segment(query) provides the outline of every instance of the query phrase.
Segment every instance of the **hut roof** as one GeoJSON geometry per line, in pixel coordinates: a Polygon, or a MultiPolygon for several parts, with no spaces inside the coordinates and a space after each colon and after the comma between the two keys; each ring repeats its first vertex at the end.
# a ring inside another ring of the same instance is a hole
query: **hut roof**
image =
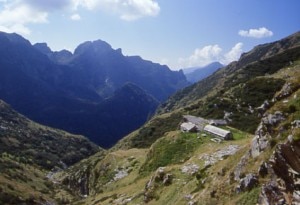
{"type": "Polygon", "coordinates": [[[227,136],[231,134],[231,132],[226,130],[225,130],[218,127],[217,127],[210,125],[206,125],[204,128],[204,130],[211,133],[221,137],[224,138],[229,137],[227,136]]]}
{"type": "Polygon", "coordinates": [[[182,123],[181,126],[180,125],[182,131],[189,131],[197,129],[197,126],[194,124],[190,122],[184,122],[186,123],[182,123]]]}

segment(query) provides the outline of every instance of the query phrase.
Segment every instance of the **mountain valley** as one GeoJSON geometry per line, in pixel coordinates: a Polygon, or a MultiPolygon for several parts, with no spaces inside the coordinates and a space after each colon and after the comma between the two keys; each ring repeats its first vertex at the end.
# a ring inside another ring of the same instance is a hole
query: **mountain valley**
{"type": "Polygon", "coordinates": [[[167,67],[144,60],[137,56],[124,56],[120,49],[115,50],[107,43],[101,40],[85,42],[78,46],[73,54],[65,50],[58,52],[53,52],[43,43],[33,45],[28,41],[19,35],[0,32],[0,98],[8,103],[19,112],[37,122],[77,134],[82,134],[86,136],[92,141],[106,148],[110,147],[125,135],[141,126],[149,117],[153,115],[159,103],[165,100],[177,90],[189,85],[182,72],[172,71],[167,67]],[[130,99],[139,99],[139,106],[134,107],[129,103],[130,99]],[[119,99],[120,91],[129,92],[119,99]],[[123,113],[115,112],[121,108],[123,113]],[[114,127],[118,127],[117,131],[114,127]]]}
{"type": "MultiPolygon", "coordinates": [[[[48,68],[41,62],[35,71],[26,66],[27,61],[22,61],[22,72],[30,72],[30,77],[21,75],[11,64],[16,62],[7,60],[9,56],[0,59],[0,64],[9,66],[11,72],[3,78],[4,69],[0,69],[0,98],[5,97],[0,103],[0,154],[1,158],[0,187],[0,204],[22,204],[57,205],[61,204],[88,205],[135,205],[140,204],[159,205],[163,204],[194,205],[211,205],[296,204],[300,202],[300,31],[281,40],[257,46],[241,56],[239,60],[221,68],[202,80],[189,86],[181,71],[172,74],[166,67],[146,61],[143,66],[141,57],[124,57],[119,50],[113,50],[103,41],[87,42],[79,46],[73,54],[66,51],[56,53],[49,50],[45,44],[34,45],[36,54],[30,53],[32,58],[38,56],[48,61],[53,68],[48,68]],[[103,124],[102,132],[117,132],[106,136],[126,136],[114,138],[113,142],[100,142],[110,148],[106,150],[99,147],[82,136],[70,134],[64,131],[40,125],[19,114],[23,108],[24,116],[39,107],[41,112],[31,116],[33,120],[50,125],[37,118],[45,115],[50,119],[60,119],[71,127],[65,130],[73,131],[85,123],[91,126],[84,133],[92,132],[103,124]],[[181,132],[180,127],[185,115],[200,117],[207,121],[211,120],[227,122],[221,125],[215,125],[233,134],[233,140],[223,140],[213,134],[202,129],[195,132],[181,132]],[[143,76],[135,81],[123,71],[127,65],[125,61],[133,66],[126,68],[135,70],[133,75],[142,75],[146,69],[153,71],[147,76],[143,76]],[[119,72],[108,74],[111,70],[95,69],[103,64],[106,69],[111,62],[119,72]],[[20,89],[25,85],[39,88],[34,92],[28,92],[32,89],[20,89]],[[31,101],[23,101],[22,94],[31,97],[31,101]],[[119,57],[121,61],[112,62],[106,59],[119,57]],[[20,84],[12,84],[17,76],[20,84]],[[135,130],[128,134],[119,130],[135,130]],[[64,109],[56,105],[69,105],[64,109]],[[50,93],[42,98],[40,93],[50,93]],[[92,69],[88,72],[83,72],[84,68],[92,69]],[[155,73],[159,73],[160,78],[156,78],[155,73]],[[8,87],[14,92],[7,92],[8,87]],[[97,116],[104,116],[103,121],[97,116]],[[130,114],[123,110],[131,110],[130,114]],[[120,76],[126,76],[124,81],[120,76]]],[[[13,35],[9,35],[18,46],[25,44],[32,49],[31,45],[13,35]]]]}

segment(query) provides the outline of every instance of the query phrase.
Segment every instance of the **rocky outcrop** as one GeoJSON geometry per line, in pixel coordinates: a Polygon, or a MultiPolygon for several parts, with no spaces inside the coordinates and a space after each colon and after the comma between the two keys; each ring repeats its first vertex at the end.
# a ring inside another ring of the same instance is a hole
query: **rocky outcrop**
{"type": "Polygon", "coordinates": [[[184,165],[181,169],[182,173],[190,175],[192,175],[196,174],[199,170],[199,166],[195,164],[189,164],[191,163],[184,165]]]}
{"type": "Polygon", "coordinates": [[[148,202],[155,198],[157,194],[156,193],[157,190],[161,185],[166,186],[170,185],[172,183],[173,175],[169,173],[166,173],[165,168],[163,167],[159,167],[155,173],[146,184],[144,194],[144,202],[148,202]]]}
{"type": "Polygon", "coordinates": [[[227,157],[231,155],[233,155],[241,148],[237,145],[229,145],[229,146],[222,149],[212,154],[205,154],[199,157],[200,160],[204,160],[204,165],[205,167],[210,166],[221,160],[222,160],[227,157]]]}
{"type": "Polygon", "coordinates": [[[273,174],[271,180],[263,186],[260,196],[260,204],[300,204],[300,141],[294,141],[290,142],[290,140],[283,144],[279,144],[276,148],[268,163],[273,174]]]}
{"type": "Polygon", "coordinates": [[[273,114],[265,114],[261,121],[261,122],[257,129],[255,133],[255,136],[252,141],[251,146],[251,156],[254,158],[258,156],[259,156],[260,152],[261,152],[267,148],[269,144],[270,139],[272,138],[271,135],[273,132],[273,128],[279,123],[285,119],[283,113],[278,111],[277,111],[273,114]]]}
{"type": "Polygon", "coordinates": [[[242,191],[248,191],[252,189],[256,186],[258,185],[258,178],[255,174],[249,173],[251,174],[247,174],[244,178],[241,179],[239,184],[237,188],[237,191],[238,193],[242,191]]]}
{"type": "Polygon", "coordinates": [[[293,84],[289,82],[285,83],[281,90],[278,93],[274,98],[274,100],[280,100],[289,96],[298,89],[299,89],[300,85],[298,84],[293,84]]]}
{"type": "Polygon", "coordinates": [[[234,180],[239,181],[246,165],[247,164],[249,159],[251,155],[250,156],[250,152],[247,152],[241,159],[237,165],[233,173],[233,176],[234,180]]]}
{"type": "Polygon", "coordinates": [[[260,194],[259,200],[259,204],[268,205],[274,205],[272,204],[282,205],[287,204],[284,202],[286,202],[283,194],[278,187],[278,184],[275,182],[271,182],[264,185],[263,184],[262,190],[260,194]]]}
{"type": "Polygon", "coordinates": [[[256,108],[256,109],[260,115],[262,114],[269,108],[270,104],[268,101],[269,100],[265,100],[263,104],[260,106],[256,108]]]}
{"type": "Polygon", "coordinates": [[[67,186],[70,190],[77,195],[84,197],[88,196],[90,192],[89,184],[90,176],[90,168],[88,167],[82,167],[82,170],[79,170],[78,172],[63,179],[62,184],[67,186]]]}

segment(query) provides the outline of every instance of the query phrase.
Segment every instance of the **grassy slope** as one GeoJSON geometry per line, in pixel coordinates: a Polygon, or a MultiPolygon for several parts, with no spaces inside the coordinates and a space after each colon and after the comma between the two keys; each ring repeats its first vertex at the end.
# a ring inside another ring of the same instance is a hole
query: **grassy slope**
{"type": "MultiPolygon", "coordinates": [[[[240,129],[229,127],[225,128],[233,130],[234,140],[221,143],[210,142],[209,137],[203,139],[191,134],[184,135],[177,131],[182,114],[203,112],[212,109],[205,98],[183,109],[162,115],[153,119],[143,128],[133,133],[131,137],[125,139],[107,154],[99,153],[76,164],[65,171],[57,173],[53,178],[62,184],[52,189],[53,184],[46,187],[48,181],[42,177],[47,173],[44,169],[31,165],[24,165],[19,156],[2,155],[1,161],[9,165],[8,169],[4,168],[0,178],[0,188],[10,195],[22,197],[23,201],[33,204],[32,199],[38,202],[52,200],[80,205],[86,204],[90,205],[107,204],[144,204],[145,187],[147,183],[154,174],[156,169],[161,166],[165,166],[165,172],[173,175],[172,183],[167,186],[160,181],[156,181],[152,199],[148,204],[153,205],[170,204],[186,204],[190,201],[196,201],[200,204],[256,204],[261,185],[267,181],[270,176],[259,178],[259,186],[249,191],[237,193],[236,188],[238,184],[233,178],[233,173],[239,161],[250,149],[252,135],[240,129]],[[203,156],[214,154],[230,145],[238,145],[240,150],[232,156],[227,157],[206,168],[203,156]],[[181,171],[182,167],[191,164],[199,165],[199,170],[192,176],[181,171]],[[123,171],[129,174],[123,178],[116,179],[117,174],[123,171]],[[87,187],[89,191],[87,198],[80,188],[87,187]],[[206,110],[202,111],[199,106],[205,106],[206,110]],[[22,172],[25,166],[29,166],[26,171],[22,172]],[[11,181],[11,176],[18,180],[11,181]],[[42,196],[37,199],[31,196],[42,196]],[[30,182],[30,178],[34,179],[34,183],[30,182]],[[125,150],[116,148],[127,148],[125,150]],[[22,190],[26,190],[23,195],[22,190]]],[[[261,95],[259,102],[263,102],[265,97],[264,90],[267,86],[276,97],[283,83],[290,82],[293,88],[293,93],[272,103],[270,109],[266,112],[273,113],[278,110],[284,112],[286,119],[274,128],[274,136],[282,135],[274,139],[273,146],[264,151],[258,158],[248,160],[242,171],[242,176],[251,173],[256,173],[260,165],[269,159],[277,143],[285,141],[287,136],[292,132],[290,122],[300,118],[299,88],[300,82],[300,58],[291,65],[278,63],[282,66],[266,76],[259,76],[240,82],[231,82],[230,89],[226,90],[215,90],[210,96],[222,93],[222,98],[215,98],[217,106],[221,107],[223,103],[238,96],[245,96],[237,100],[241,105],[241,116],[246,114],[249,105],[243,102],[247,100],[252,103],[252,98],[248,99],[249,93],[253,88],[264,88],[257,94],[261,95]],[[245,86],[249,92],[240,93],[239,86],[245,86]]],[[[257,64],[251,64],[247,71],[256,71],[268,61],[262,61],[257,64]]],[[[233,74],[234,78],[241,79],[250,78],[247,72],[233,74]]],[[[293,129],[293,137],[298,140],[300,133],[299,129],[293,129]]],[[[218,113],[212,112],[208,117],[220,115],[218,113]]],[[[257,100],[253,100],[254,106],[258,105],[257,100]]],[[[238,111],[237,107],[233,106],[233,111],[238,111]]],[[[224,85],[226,81],[219,81],[224,85]]],[[[273,61],[274,65],[279,62],[273,61]]],[[[269,68],[266,64],[264,68],[269,68]]]]}
{"type": "Polygon", "coordinates": [[[253,134],[260,121],[259,114],[255,108],[259,106],[266,100],[270,101],[275,93],[279,90],[285,82],[285,78],[278,78],[272,77],[274,73],[283,68],[289,66],[290,63],[296,61],[300,58],[300,32],[287,38],[274,43],[257,46],[255,49],[243,55],[238,62],[234,62],[205,79],[197,83],[178,92],[162,105],[155,117],[138,130],[132,133],[117,143],[114,149],[143,148],[148,147],[167,132],[174,130],[178,127],[184,114],[190,114],[200,116],[206,118],[223,118],[225,112],[232,112],[231,121],[230,126],[253,134]],[[249,110],[254,109],[254,112],[249,110]]]}
{"type": "MultiPolygon", "coordinates": [[[[263,183],[267,182],[270,176],[263,178],[259,178],[259,183],[258,187],[248,191],[237,193],[237,189],[238,182],[233,179],[233,173],[237,165],[241,159],[250,149],[252,139],[252,135],[231,127],[225,127],[225,129],[230,129],[234,134],[234,140],[221,143],[216,143],[209,140],[209,136],[205,138],[197,138],[197,134],[183,134],[177,131],[172,131],[164,133],[150,148],[142,149],[113,150],[102,160],[95,159],[95,170],[99,170],[104,164],[108,165],[105,171],[105,180],[96,179],[97,183],[90,187],[93,190],[87,198],[77,202],[77,204],[87,204],[91,205],[95,204],[144,204],[144,199],[145,187],[147,183],[154,174],[156,169],[161,166],[165,166],[165,172],[172,174],[173,178],[172,183],[167,186],[163,185],[160,181],[156,182],[153,198],[148,204],[153,205],[170,204],[186,204],[190,201],[198,201],[198,204],[256,204],[260,191],[260,187],[263,183]],[[238,145],[239,149],[234,155],[225,158],[208,167],[204,167],[204,160],[201,156],[212,154],[229,146],[230,145],[238,145]],[[193,175],[186,174],[181,171],[182,167],[191,164],[199,165],[199,171],[193,175]],[[116,169],[126,169],[131,170],[128,176],[116,181],[112,181],[116,169]]],[[[267,112],[272,113],[279,110],[284,112],[286,116],[285,120],[274,128],[274,136],[277,136],[279,128],[283,126],[286,129],[280,138],[276,138],[275,143],[255,159],[250,158],[246,164],[242,171],[242,177],[249,173],[256,173],[261,164],[269,159],[276,146],[276,143],[283,142],[291,131],[290,122],[300,117],[300,91],[297,87],[300,83],[300,61],[295,61],[293,65],[287,66],[275,73],[271,75],[264,77],[264,80],[269,79],[283,79],[295,86],[294,90],[292,94],[276,101],[267,112]]],[[[293,130],[295,139],[299,136],[300,129],[293,130]]],[[[273,94],[276,96],[281,92],[277,92],[273,94]]],[[[171,115],[164,115],[167,119],[171,115]]]]}

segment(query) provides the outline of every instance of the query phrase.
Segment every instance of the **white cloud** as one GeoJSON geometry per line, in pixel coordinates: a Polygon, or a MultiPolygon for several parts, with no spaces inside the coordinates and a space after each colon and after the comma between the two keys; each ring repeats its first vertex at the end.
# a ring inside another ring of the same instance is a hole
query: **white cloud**
{"type": "Polygon", "coordinates": [[[70,19],[74,21],[78,21],[81,20],[81,16],[78,14],[75,14],[71,15],[70,19]]]}
{"type": "Polygon", "coordinates": [[[178,63],[178,68],[197,67],[202,67],[216,61],[220,62],[225,65],[230,63],[230,62],[238,60],[240,56],[243,51],[242,50],[243,43],[239,42],[231,48],[231,50],[226,53],[223,53],[223,49],[218,45],[209,45],[202,48],[197,48],[191,56],[186,58],[179,58],[178,63]]]}
{"type": "Polygon", "coordinates": [[[8,33],[13,33],[13,32],[24,35],[30,35],[31,32],[30,29],[21,24],[14,24],[10,26],[1,26],[0,24],[0,31],[1,31],[8,33]]]}
{"type": "MultiPolygon", "coordinates": [[[[29,35],[31,32],[28,26],[29,24],[44,23],[48,22],[48,17],[50,13],[56,10],[64,10],[70,12],[71,10],[76,11],[79,7],[90,10],[100,10],[117,15],[123,20],[130,21],[149,16],[154,16],[158,15],[160,8],[158,4],[155,0],[50,0],[46,1],[36,0],[0,0],[1,5],[0,10],[0,27],[2,31],[13,32],[17,32],[21,34],[29,35]]],[[[81,20],[79,14],[75,14],[71,16],[71,20],[81,20]]]]}
{"type": "Polygon", "coordinates": [[[179,65],[182,67],[189,67],[200,66],[204,66],[212,62],[221,60],[220,59],[220,55],[222,50],[219,46],[220,45],[209,45],[202,48],[197,48],[191,56],[187,58],[180,58],[179,61],[179,65]]]}
{"type": "Polygon", "coordinates": [[[162,58],[158,60],[158,63],[162,65],[167,65],[171,62],[168,61],[170,60],[166,58],[162,58]]]}
{"type": "Polygon", "coordinates": [[[46,1],[36,0],[23,0],[24,3],[40,10],[46,11],[59,10],[66,8],[72,5],[73,3],[73,1],[71,0],[50,0],[46,1]]]}
{"type": "Polygon", "coordinates": [[[30,34],[30,29],[25,25],[32,23],[46,23],[47,21],[48,13],[46,12],[40,11],[26,4],[25,4],[20,1],[14,1],[4,5],[3,10],[0,11],[0,24],[1,30],[9,32],[16,32],[21,34],[28,35],[30,34]]]}
{"type": "Polygon", "coordinates": [[[254,29],[249,29],[248,31],[246,30],[241,30],[237,33],[241,36],[245,37],[260,38],[270,37],[273,36],[273,32],[264,27],[260,27],[262,28],[254,29]]]}
{"type": "Polygon", "coordinates": [[[243,51],[242,49],[243,43],[240,42],[238,43],[227,53],[226,53],[221,61],[222,64],[226,64],[225,65],[230,63],[230,62],[238,60],[243,51]]]}
{"type": "Polygon", "coordinates": [[[138,19],[143,17],[150,16],[156,16],[160,12],[160,8],[157,2],[153,0],[73,0],[75,10],[79,7],[83,7],[90,10],[94,10],[98,9],[111,13],[115,13],[113,14],[119,15],[122,20],[130,21],[138,19]]]}

